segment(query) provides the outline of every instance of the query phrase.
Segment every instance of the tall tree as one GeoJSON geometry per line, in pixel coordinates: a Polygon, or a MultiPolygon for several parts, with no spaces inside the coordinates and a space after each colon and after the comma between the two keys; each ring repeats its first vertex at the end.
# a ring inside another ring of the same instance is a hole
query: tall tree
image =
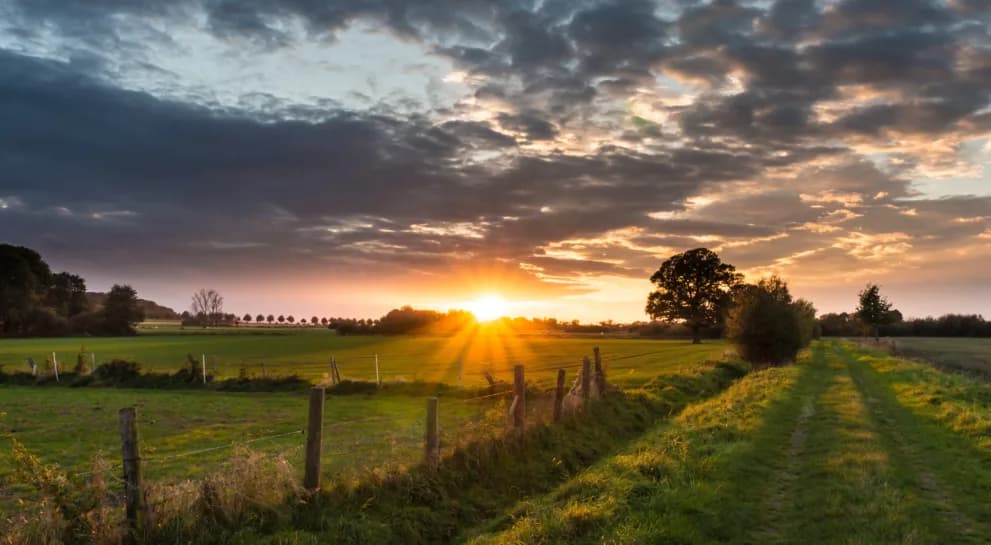
{"type": "Polygon", "coordinates": [[[48,290],[46,303],[62,316],[69,318],[89,310],[89,302],[86,296],[86,286],[85,281],[82,277],[66,272],[51,275],[51,280],[48,290]]]}
{"type": "Polygon", "coordinates": [[[250,323],[253,319],[252,315],[250,313],[246,313],[243,317],[242,320],[247,323],[250,323]]]}
{"type": "Polygon", "coordinates": [[[658,288],[647,297],[646,312],[651,318],[671,322],[683,322],[692,329],[694,345],[701,342],[700,329],[718,323],[729,300],[731,291],[742,282],[742,275],[737,274],[734,266],[722,262],[717,254],[705,248],[698,248],[670,257],[649,279],[658,288]]]}
{"type": "Polygon", "coordinates": [[[42,303],[51,280],[51,272],[49,267],[37,252],[28,248],[4,244],[0,244],[0,332],[11,335],[23,335],[29,326],[30,315],[42,303]]]}
{"type": "Polygon", "coordinates": [[[880,295],[879,285],[874,284],[868,284],[859,294],[859,304],[856,310],[856,314],[863,322],[871,327],[876,340],[879,341],[879,332],[880,326],[894,321],[895,316],[892,310],[892,305],[887,299],[880,295]]]}
{"type": "Polygon", "coordinates": [[[192,308],[193,314],[204,316],[205,320],[204,327],[208,325],[215,325],[223,316],[223,297],[216,291],[212,289],[200,289],[192,295],[192,308]]]}
{"type": "Polygon", "coordinates": [[[105,328],[107,333],[113,335],[131,335],[135,334],[134,325],[144,319],[144,313],[138,302],[137,293],[130,285],[114,285],[108,293],[103,310],[105,328]]]}

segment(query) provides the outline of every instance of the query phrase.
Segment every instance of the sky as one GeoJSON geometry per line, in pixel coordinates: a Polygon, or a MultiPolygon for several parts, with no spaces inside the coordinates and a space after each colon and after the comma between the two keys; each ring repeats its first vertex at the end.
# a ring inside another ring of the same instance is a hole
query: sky
{"type": "Polygon", "coordinates": [[[643,320],[650,275],[669,255],[707,246],[753,280],[777,273],[822,312],[851,310],[862,287],[872,281],[909,317],[954,312],[991,314],[991,0],[780,0],[776,1],[628,0],[0,0],[0,241],[36,248],[55,269],[79,273],[98,291],[118,282],[132,284],[143,296],[183,311],[196,288],[214,288],[224,294],[229,312],[374,317],[402,304],[445,309],[494,293],[508,300],[510,314],[587,320],[643,320]]]}

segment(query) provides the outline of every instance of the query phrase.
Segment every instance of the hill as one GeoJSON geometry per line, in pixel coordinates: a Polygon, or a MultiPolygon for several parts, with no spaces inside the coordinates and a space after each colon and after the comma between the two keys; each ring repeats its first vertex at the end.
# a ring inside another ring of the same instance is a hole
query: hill
{"type": "MultiPolygon", "coordinates": [[[[138,298],[138,302],[144,312],[145,320],[174,320],[180,318],[179,314],[171,308],[160,305],[153,301],[138,298]]],[[[107,293],[91,292],[87,292],[86,294],[91,310],[97,310],[102,308],[107,297],[107,293]]]]}

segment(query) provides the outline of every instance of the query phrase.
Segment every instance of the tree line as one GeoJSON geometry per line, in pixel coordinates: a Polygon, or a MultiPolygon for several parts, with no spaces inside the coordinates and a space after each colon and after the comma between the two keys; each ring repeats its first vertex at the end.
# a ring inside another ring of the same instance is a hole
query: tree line
{"type": "Polygon", "coordinates": [[[145,318],[135,290],[128,285],[113,285],[99,308],[91,308],[84,278],[66,271],[55,273],[36,251],[23,247],[0,243],[0,335],[7,337],[55,336],[78,335],[121,336],[135,334],[134,325],[145,318]]]}

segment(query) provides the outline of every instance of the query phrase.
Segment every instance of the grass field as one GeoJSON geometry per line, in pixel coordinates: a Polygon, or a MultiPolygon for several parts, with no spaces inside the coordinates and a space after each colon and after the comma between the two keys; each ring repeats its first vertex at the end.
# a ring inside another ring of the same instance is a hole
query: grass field
{"type": "MultiPolygon", "coordinates": [[[[722,353],[726,346],[716,343],[700,348],[678,343],[609,339],[534,339],[517,339],[535,353],[586,350],[585,342],[601,344],[603,352],[637,356],[617,361],[644,361],[654,379],[633,381],[623,396],[606,400],[586,417],[553,427],[535,426],[534,435],[520,441],[499,439],[506,409],[485,399],[476,403],[441,399],[447,447],[469,438],[483,440],[475,449],[452,455],[435,473],[415,465],[421,456],[423,399],[391,394],[335,397],[328,399],[327,476],[353,475],[354,488],[327,488],[321,502],[309,506],[290,503],[264,506],[265,523],[258,526],[242,515],[217,531],[195,543],[295,544],[344,543],[598,544],[764,544],[986,544],[991,533],[991,505],[984,500],[991,491],[991,383],[840,341],[816,341],[794,366],[753,371],[735,380],[722,367],[700,361],[706,351],[722,353]],[[408,467],[388,478],[361,471],[399,464],[408,467]]],[[[148,474],[164,480],[210,472],[228,461],[231,449],[197,450],[295,430],[303,425],[304,401],[300,394],[240,394],[49,388],[8,388],[0,390],[5,432],[48,457],[86,472],[86,453],[103,448],[112,460],[116,451],[113,406],[138,402],[140,414],[157,416],[142,422],[148,474]]],[[[297,469],[302,436],[290,435],[251,443],[260,451],[286,454],[297,469]]],[[[939,343],[920,340],[938,354],[939,343]]],[[[408,339],[378,339],[386,344],[408,339]]]]}
{"type": "MultiPolygon", "coordinates": [[[[46,351],[56,351],[65,360],[82,346],[98,354],[98,362],[119,357],[140,362],[146,369],[175,371],[189,352],[221,355],[218,367],[237,374],[235,361],[267,361],[267,374],[299,373],[313,379],[322,377],[331,353],[338,359],[344,378],[375,380],[373,361],[358,356],[379,353],[383,380],[423,379],[456,383],[458,375],[455,353],[466,359],[464,385],[474,387],[486,384],[480,369],[493,369],[497,377],[511,381],[510,363],[518,361],[528,366],[528,381],[538,387],[548,386],[558,367],[569,367],[569,384],[581,357],[600,346],[614,383],[639,385],[657,376],[687,370],[707,359],[718,359],[727,347],[722,341],[693,346],[689,342],[596,338],[510,337],[501,341],[490,336],[476,336],[469,340],[446,337],[340,337],[324,329],[271,329],[177,332],[120,338],[0,340],[0,362],[24,361],[29,355],[42,362],[46,351]],[[461,343],[460,351],[451,352],[450,343],[461,343]]],[[[219,467],[231,455],[231,445],[249,442],[252,449],[282,454],[297,467],[301,467],[306,396],[298,393],[230,393],[206,391],[169,391],[84,388],[0,387],[0,437],[16,438],[43,461],[58,463],[71,474],[86,473],[93,457],[101,452],[110,462],[118,459],[117,409],[133,405],[138,408],[147,474],[152,479],[194,478],[219,467]]],[[[405,395],[329,396],[326,409],[325,469],[328,474],[416,463],[422,456],[424,398],[405,395]]],[[[447,448],[482,433],[493,424],[501,429],[504,410],[490,411],[504,401],[497,399],[467,401],[442,399],[441,421],[442,439],[447,448]]],[[[0,454],[0,475],[10,471],[12,460],[6,453],[0,454]]],[[[9,442],[0,441],[8,452],[9,442]]]]}
{"type": "Polygon", "coordinates": [[[948,369],[965,371],[991,377],[991,338],[893,338],[898,353],[910,357],[926,360],[948,369]]]}
{"type": "Polygon", "coordinates": [[[621,452],[600,462],[545,495],[530,499],[473,532],[467,540],[474,544],[545,543],[784,543],[934,544],[945,543],[987,543],[991,524],[991,506],[983,500],[991,489],[990,388],[986,384],[910,362],[856,350],[847,344],[818,342],[798,366],[755,372],[716,398],[690,407],[674,420],[660,425],[621,452]]]}
{"type": "Polygon", "coordinates": [[[97,363],[118,359],[140,362],[145,370],[174,371],[185,365],[189,354],[198,359],[205,353],[208,368],[221,378],[238,376],[243,367],[251,375],[270,375],[297,374],[305,378],[318,379],[328,371],[331,357],[335,357],[344,379],[375,380],[374,355],[378,353],[382,380],[421,380],[457,384],[460,360],[464,366],[463,385],[470,386],[484,385],[483,371],[488,370],[507,380],[515,363],[527,365],[532,379],[550,381],[559,367],[578,368],[582,357],[591,354],[594,346],[599,346],[616,379],[630,385],[673,369],[671,363],[689,364],[707,359],[718,359],[727,346],[721,340],[694,346],[685,341],[584,337],[523,336],[477,329],[454,336],[339,336],[328,330],[316,328],[232,328],[220,330],[191,329],[178,332],[172,324],[164,332],[140,335],[126,338],[0,339],[0,363],[7,371],[26,370],[28,356],[41,365],[54,353],[63,366],[74,364],[78,352],[85,351],[95,354],[97,363]]]}

